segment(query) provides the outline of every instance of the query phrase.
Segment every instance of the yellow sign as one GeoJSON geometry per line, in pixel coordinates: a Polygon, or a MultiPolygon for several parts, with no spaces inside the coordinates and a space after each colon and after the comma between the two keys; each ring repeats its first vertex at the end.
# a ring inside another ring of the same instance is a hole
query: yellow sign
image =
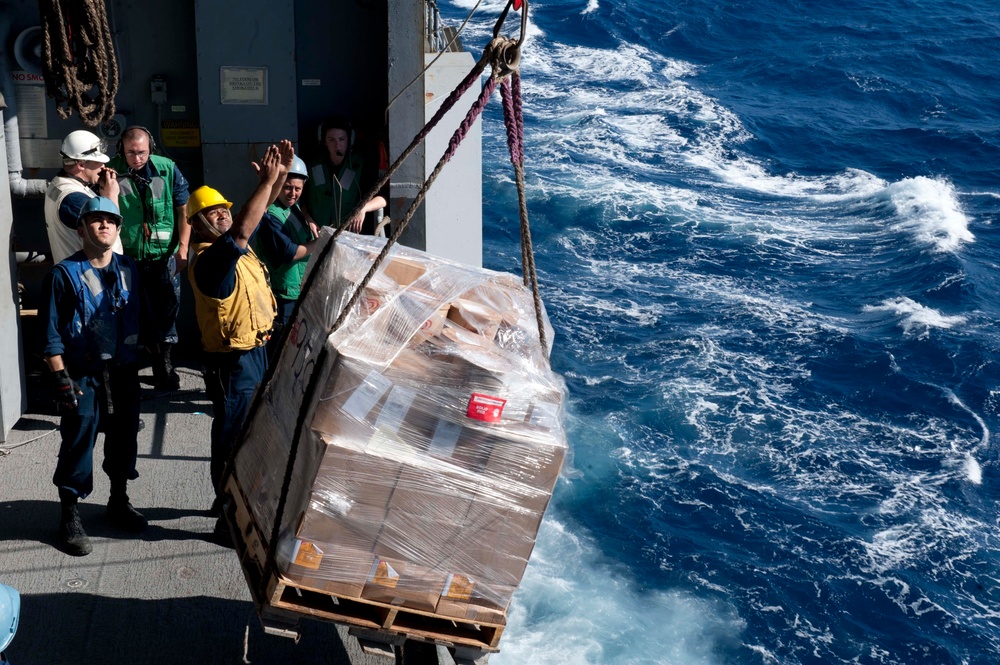
{"type": "Polygon", "coordinates": [[[200,129],[198,122],[194,120],[166,120],[161,123],[161,138],[164,146],[170,148],[198,148],[201,146],[200,129]]]}

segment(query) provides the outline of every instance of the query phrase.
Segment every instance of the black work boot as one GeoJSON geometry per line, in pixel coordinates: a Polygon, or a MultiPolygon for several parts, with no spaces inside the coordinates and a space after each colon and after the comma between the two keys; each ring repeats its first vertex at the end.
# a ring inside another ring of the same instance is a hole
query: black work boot
{"type": "Polygon", "coordinates": [[[154,386],[159,390],[176,390],[180,388],[180,379],[172,364],[171,354],[173,344],[162,344],[158,346],[153,359],[153,368],[154,386]]]}
{"type": "Polygon", "coordinates": [[[170,390],[176,390],[180,388],[180,379],[172,363],[172,344],[163,344],[162,348],[163,366],[165,379],[165,383],[170,390]]]}
{"type": "Polygon", "coordinates": [[[147,519],[132,506],[125,490],[125,483],[120,483],[113,482],[111,494],[107,507],[107,518],[117,527],[123,530],[137,533],[146,529],[148,525],[147,519]]]}
{"type": "Polygon", "coordinates": [[[83,528],[77,505],[77,496],[71,493],[60,490],[61,516],[59,530],[59,541],[64,552],[73,556],[85,556],[92,552],[92,546],[90,540],[83,528]]]}

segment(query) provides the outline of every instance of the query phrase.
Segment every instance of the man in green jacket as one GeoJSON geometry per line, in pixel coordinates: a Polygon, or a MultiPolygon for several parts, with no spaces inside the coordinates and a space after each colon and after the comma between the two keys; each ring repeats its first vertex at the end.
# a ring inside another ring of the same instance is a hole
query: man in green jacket
{"type": "Polygon", "coordinates": [[[172,363],[171,350],[178,340],[176,327],[180,298],[179,274],[186,268],[191,227],[186,222],[185,208],[188,198],[188,182],[171,159],[153,154],[156,147],[151,131],[137,125],[126,128],[118,144],[117,156],[108,164],[119,174],[119,205],[123,219],[121,238],[125,253],[136,261],[140,275],[141,342],[152,355],[154,387],[160,390],[176,390],[181,383],[172,363]]]}
{"type": "Polygon", "coordinates": [[[298,203],[308,177],[305,162],[296,155],[276,201],[267,209],[252,243],[253,249],[266,265],[269,273],[271,288],[277,302],[277,311],[271,336],[267,346],[268,355],[273,360],[282,336],[281,331],[288,323],[299,295],[309,256],[315,245],[316,229],[313,223],[305,216],[298,203]]]}

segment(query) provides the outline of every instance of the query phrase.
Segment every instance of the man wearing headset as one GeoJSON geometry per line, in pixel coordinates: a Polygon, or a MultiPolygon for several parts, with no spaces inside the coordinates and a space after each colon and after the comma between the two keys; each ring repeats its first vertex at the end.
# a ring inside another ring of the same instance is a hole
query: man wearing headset
{"type": "Polygon", "coordinates": [[[57,487],[62,509],[58,539],[64,551],[77,557],[91,553],[91,546],[76,505],[93,491],[93,453],[98,431],[105,432],[103,468],[112,482],[106,517],[117,527],[134,533],[145,529],[148,521],[132,507],[126,492],[127,481],[137,478],[137,438],[140,405],[137,364],[139,309],[136,294],[138,273],[133,259],[112,252],[122,221],[116,204],[106,197],[93,197],[85,203],[79,216],[78,233],[84,248],[57,264],[46,277],[42,288],[48,306],[38,311],[46,336],[44,352],[56,404],[60,411],[61,445],[53,481],[57,487]]]}
{"type": "Polygon", "coordinates": [[[193,235],[193,257],[188,267],[188,275],[195,297],[195,309],[202,341],[206,391],[213,405],[210,474],[217,496],[212,510],[220,515],[215,530],[219,536],[229,531],[220,512],[224,471],[257,385],[261,382],[267,367],[266,345],[275,315],[276,303],[268,284],[266,267],[249,246],[267,209],[278,196],[294,158],[294,150],[287,139],[268,148],[257,169],[259,182],[257,187],[234,220],[230,212],[232,204],[214,189],[203,185],[192,193],[187,209],[193,235]]]}
{"type": "MultiPolygon", "coordinates": [[[[354,150],[354,130],[349,120],[343,116],[332,116],[324,121],[320,128],[320,156],[310,169],[310,177],[305,188],[305,207],[317,225],[339,227],[347,217],[353,213],[367,191],[369,184],[365,175],[363,157],[354,150]]],[[[385,208],[387,202],[383,196],[377,195],[361,210],[351,217],[347,230],[357,233],[365,232],[370,234],[374,233],[374,224],[364,225],[366,213],[385,208]]]]}
{"type": "MultiPolygon", "coordinates": [[[[106,167],[109,158],[103,151],[103,140],[87,130],[77,130],[67,135],[61,145],[60,152],[63,159],[63,169],[49,182],[44,203],[44,217],[53,263],[58,263],[82,248],[82,243],[77,231],[77,223],[83,204],[99,194],[115,201],[120,193],[115,171],[106,167]]],[[[113,251],[122,254],[122,243],[117,239],[113,251]]]]}
{"type": "Polygon", "coordinates": [[[140,303],[143,343],[152,355],[154,386],[161,390],[176,390],[181,384],[173,365],[171,349],[178,341],[176,324],[180,303],[179,273],[186,267],[191,228],[185,222],[185,206],[189,197],[188,183],[175,163],[168,158],[153,154],[156,146],[152,134],[144,127],[136,125],[126,128],[118,144],[118,153],[109,164],[120,176],[118,201],[123,219],[121,235],[124,252],[136,260],[140,273],[140,303]]]}

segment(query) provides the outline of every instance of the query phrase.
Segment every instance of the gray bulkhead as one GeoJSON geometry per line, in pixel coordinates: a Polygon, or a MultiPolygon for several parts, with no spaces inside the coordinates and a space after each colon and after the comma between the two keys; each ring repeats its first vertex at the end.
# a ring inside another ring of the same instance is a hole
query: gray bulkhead
{"type": "MultiPolygon", "coordinates": [[[[121,72],[115,120],[90,130],[106,136],[110,155],[124,126],[138,124],[151,129],[161,152],[175,161],[194,188],[207,183],[238,204],[247,197],[256,182],[249,162],[262,154],[267,144],[290,137],[307,162],[316,153],[318,126],[326,115],[347,114],[355,124],[358,148],[377,165],[379,141],[384,143],[391,164],[475,63],[468,52],[446,53],[421,76],[421,69],[434,58],[427,29],[428,5],[422,0],[403,2],[388,0],[251,0],[237,4],[212,0],[152,4],[133,0],[109,0],[106,8],[121,72]]],[[[30,312],[38,307],[40,280],[52,264],[46,261],[18,262],[14,258],[36,257],[48,251],[40,196],[11,196],[7,180],[0,187],[0,230],[8,251],[0,253],[7,277],[0,281],[0,441],[27,409],[28,391],[42,388],[29,379],[38,366],[39,333],[30,312]],[[24,286],[20,315],[18,308],[17,283],[24,286]]],[[[60,167],[59,146],[65,134],[84,127],[76,115],[62,121],[45,91],[38,58],[39,8],[35,0],[10,0],[1,12],[8,36],[0,89],[7,101],[6,121],[16,114],[21,169],[16,178],[49,180],[60,167]]],[[[427,197],[401,240],[406,244],[450,259],[482,265],[481,126],[478,121],[427,197]]],[[[394,176],[389,188],[388,216],[400,219],[477,94],[475,86],[394,176]]],[[[187,280],[180,323],[181,344],[198,344],[187,280]]],[[[0,166],[8,154],[0,141],[0,166]]]]}

